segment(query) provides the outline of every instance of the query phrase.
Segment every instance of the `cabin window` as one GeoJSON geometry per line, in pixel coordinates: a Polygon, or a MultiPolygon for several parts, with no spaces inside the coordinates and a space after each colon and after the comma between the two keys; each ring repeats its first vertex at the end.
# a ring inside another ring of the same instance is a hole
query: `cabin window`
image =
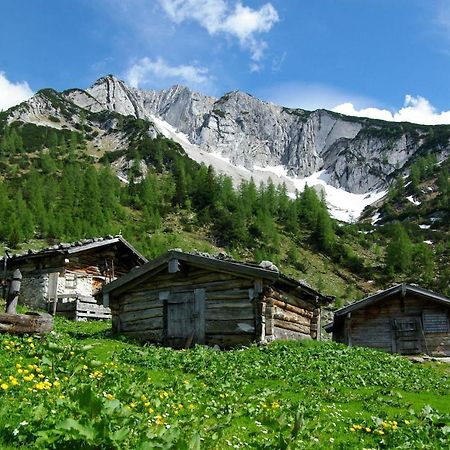
{"type": "Polygon", "coordinates": [[[65,288],[68,289],[75,289],[77,285],[77,281],[76,276],[74,273],[66,273],[65,276],[65,288]]]}
{"type": "Polygon", "coordinates": [[[423,311],[423,329],[425,333],[449,333],[449,322],[448,317],[446,313],[442,313],[429,311],[423,311]]]}

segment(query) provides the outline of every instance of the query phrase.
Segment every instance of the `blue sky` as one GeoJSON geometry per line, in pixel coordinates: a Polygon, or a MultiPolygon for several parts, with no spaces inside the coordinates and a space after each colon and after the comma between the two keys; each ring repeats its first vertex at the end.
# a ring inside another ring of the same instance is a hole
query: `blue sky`
{"type": "Polygon", "coordinates": [[[310,109],[323,107],[347,113],[426,123],[450,123],[450,0],[169,0],[1,0],[0,8],[0,110],[41,88],[52,87],[58,90],[74,87],[86,88],[102,75],[112,73],[139,87],[159,89],[178,83],[215,96],[237,88],[264,99],[288,106],[310,109]]]}

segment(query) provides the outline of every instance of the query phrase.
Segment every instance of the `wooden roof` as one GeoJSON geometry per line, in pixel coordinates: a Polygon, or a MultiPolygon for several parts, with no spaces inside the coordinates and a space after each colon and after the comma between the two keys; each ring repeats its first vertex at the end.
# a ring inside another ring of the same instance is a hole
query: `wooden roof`
{"type": "Polygon", "coordinates": [[[188,253],[177,250],[169,250],[168,252],[140,267],[134,269],[127,274],[112,282],[104,286],[103,293],[108,294],[125,287],[130,283],[138,280],[146,275],[150,275],[157,272],[171,260],[177,260],[215,271],[230,273],[249,278],[260,278],[268,280],[273,283],[276,283],[288,286],[292,288],[300,288],[310,295],[314,295],[320,303],[328,303],[335,299],[331,296],[326,296],[315,290],[304,283],[284,275],[277,270],[273,270],[254,264],[238,262],[228,259],[219,259],[208,254],[202,253],[188,253]]]}
{"type": "MultiPolygon", "coordinates": [[[[7,259],[9,263],[14,263],[15,266],[32,260],[60,255],[66,255],[75,254],[91,250],[104,248],[118,243],[122,245],[132,253],[142,265],[149,261],[141,254],[127,241],[120,235],[115,236],[111,236],[81,240],[73,243],[62,243],[37,251],[30,250],[23,254],[13,255],[7,259]]],[[[0,264],[4,259],[4,258],[0,259],[0,264]]]]}
{"type": "MultiPolygon", "coordinates": [[[[426,289],[419,287],[419,286],[403,283],[374,294],[335,311],[334,316],[335,320],[352,312],[361,309],[392,296],[400,294],[404,297],[406,294],[411,293],[423,298],[446,305],[450,307],[450,298],[426,289]]],[[[325,326],[325,330],[329,332],[333,330],[334,321],[325,326]]]]}

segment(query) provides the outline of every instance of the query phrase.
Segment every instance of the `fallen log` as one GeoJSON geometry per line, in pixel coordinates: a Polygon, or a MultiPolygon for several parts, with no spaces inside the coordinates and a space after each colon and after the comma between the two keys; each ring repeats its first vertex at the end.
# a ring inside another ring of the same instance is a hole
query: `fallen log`
{"type": "Polygon", "coordinates": [[[52,331],[53,327],[53,317],[45,313],[40,314],[38,313],[15,314],[0,313],[0,333],[7,333],[20,335],[23,334],[46,334],[52,331]]]}

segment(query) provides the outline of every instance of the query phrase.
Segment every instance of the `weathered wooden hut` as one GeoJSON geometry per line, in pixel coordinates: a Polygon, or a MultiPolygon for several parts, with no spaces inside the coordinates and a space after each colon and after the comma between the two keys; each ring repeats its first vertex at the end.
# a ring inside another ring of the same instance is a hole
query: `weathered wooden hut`
{"type": "MultiPolygon", "coordinates": [[[[121,236],[109,236],[105,238],[86,239],[73,243],[62,243],[46,249],[34,252],[30,251],[25,254],[15,255],[6,259],[6,266],[9,274],[16,269],[20,269],[23,277],[19,302],[33,307],[53,309],[55,300],[57,304],[57,312],[76,320],[87,318],[110,318],[110,311],[101,305],[97,305],[94,296],[104,285],[127,273],[134,267],[142,265],[148,261],[138,252],[121,236]]],[[[5,259],[1,259],[0,268],[4,267],[5,259]]]]}
{"type": "Polygon", "coordinates": [[[333,298],[321,294],[305,284],[285,276],[274,267],[270,268],[236,262],[226,259],[219,259],[206,254],[195,254],[172,250],[165,254],[107,285],[103,289],[104,305],[111,307],[113,331],[134,337],[141,341],[158,343],[175,347],[188,347],[196,343],[229,347],[236,345],[280,339],[320,339],[320,314],[322,305],[331,302],[333,298]]]}
{"type": "Polygon", "coordinates": [[[334,314],[334,320],[324,328],[328,332],[332,332],[333,340],[351,346],[361,346],[378,348],[388,352],[404,354],[418,354],[422,353],[439,356],[450,356],[450,332],[449,328],[450,306],[450,299],[441,295],[414,285],[401,284],[375,294],[338,310],[334,314]]]}

